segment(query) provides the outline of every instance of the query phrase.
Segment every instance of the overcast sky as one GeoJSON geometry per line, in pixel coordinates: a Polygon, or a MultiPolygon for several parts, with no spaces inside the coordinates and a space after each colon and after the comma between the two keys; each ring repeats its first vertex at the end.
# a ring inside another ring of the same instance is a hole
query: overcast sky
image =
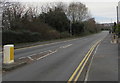
{"type": "Polygon", "coordinates": [[[86,5],[89,9],[92,15],[96,20],[98,22],[102,23],[107,22],[107,23],[116,21],[117,16],[116,7],[118,3],[119,2],[85,2],[86,5]]]}
{"type": "Polygon", "coordinates": [[[106,23],[115,22],[116,20],[116,14],[117,16],[116,11],[116,7],[118,4],[119,0],[13,0],[15,1],[30,2],[68,2],[66,3],[73,2],[81,2],[85,4],[86,4],[86,5],[88,8],[91,14],[95,19],[98,23],[106,23]]]}

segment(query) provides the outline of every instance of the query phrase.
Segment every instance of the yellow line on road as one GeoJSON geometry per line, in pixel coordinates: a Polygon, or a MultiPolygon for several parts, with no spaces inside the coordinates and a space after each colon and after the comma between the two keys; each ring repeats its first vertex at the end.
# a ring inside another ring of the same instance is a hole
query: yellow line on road
{"type": "Polygon", "coordinates": [[[74,81],[74,83],[76,83],[76,82],[80,76],[87,62],[90,57],[90,56],[92,53],[95,47],[93,47],[89,55],[85,61],[83,65],[77,75],[74,81]]]}
{"type": "Polygon", "coordinates": [[[77,81],[80,76],[80,75],[85,65],[85,66],[91,54],[91,55],[96,46],[98,45],[99,42],[102,40],[99,41],[93,45],[78,66],[77,69],[74,72],[68,81],[68,83],[71,83],[71,81],[73,81],[74,78],[76,79],[74,81],[77,81]],[[80,70],[80,68],[82,69],[80,70]],[[79,73],[77,74],[77,72],[79,73]],[[82,66],[83,63],[83,66],[82,66]],[[75,77],[76,76],[76,78],[75,77]],[[81,66],[82,66],[82,67],[81,66]],[[80,71],[79,71],[80,70],[80,71]],[[78,71],[79,71],[79,72],[78,71]],[[77,76],[76,75],[77,75],[77,76]]]}
{"type": "Polygon", "coordinates": [[[77,73],[80,68],[87,57],[91,49],[90,49],[86,55],[77,68],[68,81],[68,83],[70,83],[70,81],[72,81],[74,77],[77,73]]]}

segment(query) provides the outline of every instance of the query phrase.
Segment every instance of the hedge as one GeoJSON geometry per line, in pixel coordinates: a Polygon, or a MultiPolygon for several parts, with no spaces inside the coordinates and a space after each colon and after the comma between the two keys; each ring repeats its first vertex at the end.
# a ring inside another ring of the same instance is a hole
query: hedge
{"type": "Polygon", "coordinates": [[[2,33],[2,44],[9,44],[20,43],[31,42],[40,41],[41,39],[41,34],[37,32],[23,31],[19,32],[8,30],[4,31],[2,33]]]}

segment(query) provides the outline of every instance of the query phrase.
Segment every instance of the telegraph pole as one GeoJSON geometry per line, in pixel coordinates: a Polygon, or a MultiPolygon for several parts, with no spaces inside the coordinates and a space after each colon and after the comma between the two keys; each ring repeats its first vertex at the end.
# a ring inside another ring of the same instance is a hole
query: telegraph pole
{"type": "Polygon", "coordinates": [[[118,23],[118,5],[116,9],[117,9],[117,25],[118,23]]]}

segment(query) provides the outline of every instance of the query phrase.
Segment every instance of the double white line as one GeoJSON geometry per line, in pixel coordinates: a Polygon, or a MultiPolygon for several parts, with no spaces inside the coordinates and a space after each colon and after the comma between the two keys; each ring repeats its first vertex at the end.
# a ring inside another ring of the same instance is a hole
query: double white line
{"type": "Polygon", "coordinates": [[[69,77],[68,83],[72,83],[70,82],[74,81],[74,83],[76,83],[80,76],[83,70],[91,55],[96,47],[101,41],[100,39],[98,42],[93,45],[85,56],[76,69],[70,78],[69,77]]]}

